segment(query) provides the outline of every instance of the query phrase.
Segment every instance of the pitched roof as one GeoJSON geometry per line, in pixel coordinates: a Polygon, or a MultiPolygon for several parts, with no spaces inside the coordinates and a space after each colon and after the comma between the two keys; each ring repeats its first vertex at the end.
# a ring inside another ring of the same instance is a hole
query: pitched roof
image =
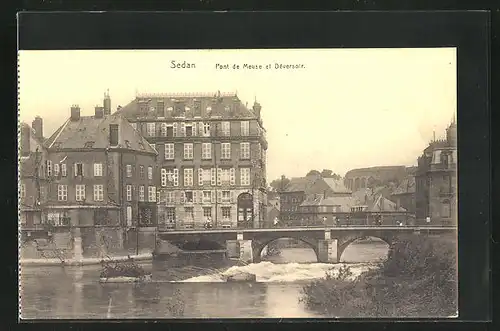
{"type": "Polygon", "coordinates": [[[344,185],[343,180],[337,180],[333,178],[322,178],[323,181],[331,188],[333,192],[338,193],[351,193],[351,190],[350,190],[344,185]]]}
{"type": "Polygon", "coordinates": [[[355,198],[349,196],[343,197],[331,197],[325,198],[322,196],[309,196],[300,206],[304,207],[313,206],[333,206],[341,209],[336,211],[341,212],[349,212],[352,205],[353,207],[357,202],[355,198]]]}
{"type": "Polygon", "coordinates": [[[214,116],[218,116],[222,119],[229,118],[239,118],[254,119],[258,117],[253,110],[244,105],[238,97],[236,93],[225,93],[221,94],[217,93],[152,94],[146,94],[138,96],[126,105],[115,112],[115,114],[121,114],[128,119],[147,118],[149,117],[156,118],[157,107],[163,102],[161,116],[168,120],[180,116],[185,116],[185,118],[192,118],[196,115],[202,118],[210,118],[214,116]],[[195,107],[200,107],[198,114],[195,114],[195,107]]]}
{"type": "Polygon", "coordinates": [[[367,211],[372,212],[393,211],[398,211],[403,212],[407,211],[406,209],[401,207],[397,209],[397,204],[390,200],[385,198],[380,194],[379,194],[374,197],[374,198],[369,204],[367,210],[367,211]]]}
{"type": "Polygon", "coordinates": [[[88,148],[92,149],[119,148],[124,148],[136,151],[157,154],[153,148],[139,132],[134,129],[126,119],[119,115],[109,115],[102,118],[95,118],[95,116],[82,116],[79,120],[75,121],[68,119],[50,138],[46,140],[44,145],[48,148],[53,149],[81,149],[88,148]],[[110,147],[109,136],[109,124],[118,124],[119,129],[118,146],[110,147]]]}
{"type": "Polygon", "coordinates": [[[315,179],[316,178],[306,177],[293,177],[295,178],[291,178],[289,183],[284,190],[286,192],[304,192],[314,183],[315,179]]]}
{"type": "Polygon", "coordinates": [[[416,187],[415,178],[412,176],[408,176],[410,177],[405,178],[393,193],[392,195],[407,194],[415,193],[416,191],[416,187]]]}

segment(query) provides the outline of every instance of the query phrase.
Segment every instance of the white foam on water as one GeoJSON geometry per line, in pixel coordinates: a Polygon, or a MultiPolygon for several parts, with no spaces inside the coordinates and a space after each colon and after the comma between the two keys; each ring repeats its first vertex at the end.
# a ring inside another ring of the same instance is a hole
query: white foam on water
{"type": "MultiPolygon", "coordinates": [[[[210,275],[205,275],[190,278],[179,282],[225,282],[225,277],[242,272],[252,273],[256,275],[257,282],[262,282],[285,283],[311,280],[325,277],[327,272],[331,272],[334,276],[343,265],[342,263],[336,264],[317,263],[303,264],[295,263],[277,264],[267,262],[254,263],[244,266],[234,266],[223,272],[210,275]]],[[[374,266],[369,263],[360,263],[358,264],[348,264],[352,273],[351,279],[353,279],[374,266]]]]}

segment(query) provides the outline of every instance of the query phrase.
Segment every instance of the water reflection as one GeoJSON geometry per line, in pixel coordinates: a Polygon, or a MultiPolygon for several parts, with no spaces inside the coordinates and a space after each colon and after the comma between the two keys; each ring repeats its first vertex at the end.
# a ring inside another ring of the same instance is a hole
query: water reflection
{"type": "MultiPolygon", "coordinates": [[[[154,282],[147,284],[100,284],[98,280],[100,271],[100,266],[74,267],[24,267],[21,271],[21,298],[23,318],[166,318],[176,317],[183,318],[251,318],[310,317],[315,315],[308,311],[298,300],[304,280],[314,277],[322,277],[328,265],[320,264],[300,264],[288,262],[302,262],[315,257],[313,250],[294,248],[282,250],[281,264],[257,264],[246,267],[258,273],[258,279],[265,281],[258,283],[207,283],[199,282],[183,283],[179,281],[198,276],[215,274],[228,268],[195,266],[173,267],[167,263],[146,263],[142,264],[145,269],[153,273],[154,282]]],[[[364,261],[386,257],[387,245],[378,243],[371,246],[353,244],[344,252],[344,259],[352,261],[364,261]]]]}

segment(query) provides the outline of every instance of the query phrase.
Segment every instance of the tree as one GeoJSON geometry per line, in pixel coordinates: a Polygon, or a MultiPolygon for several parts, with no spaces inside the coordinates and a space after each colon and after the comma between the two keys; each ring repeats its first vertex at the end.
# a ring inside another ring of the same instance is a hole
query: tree
{"type": "Polygon", "coordinates": [[[333,173],[332,170],[327,169],[323,169],[322,173],[321,171],[321,176],[324,178],[331,178],[333,177],[333,173]]]}
{"type": "Polygon", "coordinates": [[[310,170],[307,174],[306,176],[321,176],[321,173],[319,171],[315,170],[310,170]]]}
{"type": "Polygon", "coordinates": [[[274,180],[270,183],[270,187],[276,192],[280,192],[284,190],[290,183],[290,179],[289,179],[284,175],[282,175],[280,179],[276,179],[274,180]]]}

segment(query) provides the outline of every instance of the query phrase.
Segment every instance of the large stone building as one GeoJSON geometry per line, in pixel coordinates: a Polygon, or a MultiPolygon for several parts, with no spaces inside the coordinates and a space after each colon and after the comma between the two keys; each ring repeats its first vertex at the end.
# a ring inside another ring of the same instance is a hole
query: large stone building
{"type": "Polygon", "coordinates": [[[405,178],[397,188],[391,195],[391,199],[396,203],[398,207],[402,207],[406,209],[409,213],[415,214],[416,206],[416,202],[415,198],[416,192],[416,187],[415,178],[413,174],[405,178]]]}
{"type": "Polygon", "coordinates": [[[454,120],[446,130],[446,139],[438,140],[433,140],[418,159],[418,168],[415,176],[416,184],[416,214],[417,220],[421,222],[429,217],[432,224],[438,224],[447,225],[456,224],[457,218],[457,130],[456,123],[454,120]]]}
{"type": "Polygon", "coordinates": [[[147,94],[138,96],[128,104],[116,111],[127,119],[155,148],[158,152],[157,164],[160,172],[158,185],[160,202],[158,208],[159,222],[168,227],[184,228],[189,227],[202,227],[208,218],[217,227],[260,227],[266,219],[266,158],[267,142],[261,116],[261,107],[256,101],[252,108],[248,108],[235,93],[219,93],[213,94],[147,94]]]}
{"type": "Polygon", "coordinates": [[[73,238],[80,238],[84,255],[92,255],[104,245],[108,251],[123,249],[123,245],[130,229],[138,227],[150,227],[156,225],[156,151],[122,116],[111,114],[109,95],[105,95],[104,107],[96,106],[94,116],[81,116],[79,106],[75,105],[71,107],[71,116],[43,143],[48,151],[44,172],[48,180],[47,197],[43,204],[45,222],[61,233],[71,229],[73,238]]]}
{"type": "Polygon", "coordinates": [[[378,166],[376,167],[354,169],[347,172],[344,178],[344,183],[346,187],[353,191],[369,187],[377,186],[381,184],[391,182],[398,183],[408,176],[409,168],[402,166],[378,166]]]}

